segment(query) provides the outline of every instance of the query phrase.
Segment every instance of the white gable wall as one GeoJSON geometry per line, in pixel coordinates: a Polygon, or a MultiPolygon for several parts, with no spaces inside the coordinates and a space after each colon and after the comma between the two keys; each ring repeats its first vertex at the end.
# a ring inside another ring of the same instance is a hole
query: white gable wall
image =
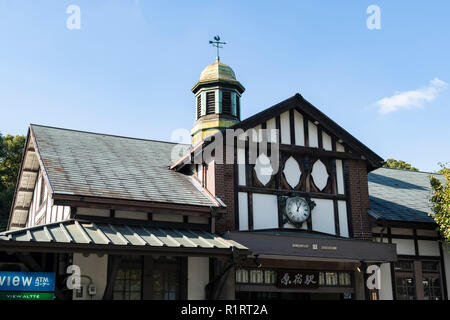
{"type": "Polygon", "coordinates": [[[278,207],[277,196],[265,194],[261,194],[253,193],[253,225],[255,230],[259,229],[278,228],[278,207]]]}

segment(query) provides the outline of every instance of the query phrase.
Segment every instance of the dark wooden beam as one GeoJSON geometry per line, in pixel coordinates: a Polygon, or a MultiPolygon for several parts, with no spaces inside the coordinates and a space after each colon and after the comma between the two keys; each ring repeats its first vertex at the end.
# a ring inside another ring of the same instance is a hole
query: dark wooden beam
{"type": "Polygon", "coordinates": [[[295,137],[295,124],[294,113],[294,109],[290,109],[289,112],[290,131],[290,134],[291,144],[294,145],[296,144],[295,137]]]}
{"type": "Polygon", "coordinates": [[[300,196],[307,196],[312,198],[327,199],[345,200],[347,199],[345,195],[331,194],[327,193],[311,192],[306,192],[295,190],[279,190],[275,188],[254,187],[238,186],[238,191],[243,192],[250,192],[267,194],[271,194],[276,195],[274,194],[288,195],[292,193],[298,194],[300,196]]]}
{"type": "MultiPolygon", "coordinates": [[[[54,205],[59,205],[75,207],[82,207],[121,210],[138,211],[142,211],[146,212],[149,211],[156,212],[156,210],[162,210],[165,212],[172,212],[180,214],[196,216],[208,216],[211,210],[209,206],[179,205],[177,204],[149,202],[143,201],[125,200],[109,198],[83,197],[79,196],[62,195],[54,194],[54,205]]],[[[216,212],[220,213],[225,211],[227,207],[218,207],[216,212]]]]}
{"type": "Polygon", "coordinates": [[[249,230],[253,230],[253,195],[251,192],[247,192],[248,198],[248,228],[249,230]]]}
{"type": "Polygon", "coordinates": [[[323,157],[337,159],[350,159],[361,160],[361,156],[357,154],[325,150],[317,148],[313,148],[301,146],[288,145],[284,144],[280,144],[279,147],[280,151],[282,151],[297,154],[305,154],[312,155],[318,157],[323,157]]]}

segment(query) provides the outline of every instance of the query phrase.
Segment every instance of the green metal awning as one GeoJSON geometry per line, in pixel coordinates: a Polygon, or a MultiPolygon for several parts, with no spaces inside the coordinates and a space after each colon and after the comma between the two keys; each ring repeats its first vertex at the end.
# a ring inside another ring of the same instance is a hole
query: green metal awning
{"type": "Polygon", "coordinates": [[[148,254],[157,252],[162,253],[186,255],[226,255],[236,252],[240,254],[248,254],[248,248],[232,240],[225,239],[216,234],[210,233],[205,231],[154,227],[137,225],[116,224],[74,220],[73,219],[64,221],[0,233],[0,250],[15,252],[29,251],[42,252],[93,252],[117,254],[148,254]]]}

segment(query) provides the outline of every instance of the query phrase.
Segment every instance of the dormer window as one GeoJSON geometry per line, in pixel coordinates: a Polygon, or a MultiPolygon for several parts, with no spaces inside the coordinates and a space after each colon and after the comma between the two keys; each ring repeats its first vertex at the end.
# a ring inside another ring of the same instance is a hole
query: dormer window
{"type": "Polygon", "coordinates": [[[215,92],[207,92],[206,95],[206,114],[214,114],[215,112],[215,92]]]}

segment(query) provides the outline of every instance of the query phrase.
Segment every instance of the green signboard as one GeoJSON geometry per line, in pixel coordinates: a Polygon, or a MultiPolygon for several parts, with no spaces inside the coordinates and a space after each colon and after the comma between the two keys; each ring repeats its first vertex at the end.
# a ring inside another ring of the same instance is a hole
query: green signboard
{"type": "Polygon", "coordinates": [[[54,293],[52,292],[0,292],[0,300],[53,300],[54,298],[54,293]]]}

